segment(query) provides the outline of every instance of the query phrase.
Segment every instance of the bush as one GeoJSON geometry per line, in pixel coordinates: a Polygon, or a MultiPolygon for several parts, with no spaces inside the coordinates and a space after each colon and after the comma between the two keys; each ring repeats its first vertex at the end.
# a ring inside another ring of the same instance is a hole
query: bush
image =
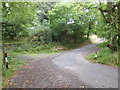
{"type": "Polygon", "coordinates": [[[97,45],[97,47],[108,47],[106,46],[110,43],[108,41],[104,41],[106,42],[103,42],[97,45]]]}
{"type": "MultiPolygon", "coordinates": [[[[2,65],[2,78],[3,80],[2,85],[4,86],[5,85],[6,87],[6,80],[12,76],[17,69],[25,64],[25,62],[17,60],[14,56],[15,55],[11,54],[8,56],[8,60],[9,70],[8,68],[7,70],[5,65],[2,65]]],[[[12,52],[11,51],[11,53],[12,53],[12,52]]]]}
{"type": "Polygon", "coordinates": [[[51,51],[52,53],[52,50],[50,50],[54,47],[62,45],[60,43],[56,43],[42,44],[43,45],[36,44],[26,43],[24,44],[23,44],[19,46],[17,46],[14,50],[15,52],[20,53],[41,53],[46,51],[47,53],[47,51],[50,52],[51,51]]]}
{"type": "Polygon", "coordinates": [[[112,52],[108,47],[104,47],[98,52],[98,55],[97,59],[94,59],[95,53],[93,53],[87,56],[88,59],[91,60],[96,63],[105,64],[114,66],[118,66],[119,68],[120,64],[118,60],[118,51],[116,52],[112,52]]]}

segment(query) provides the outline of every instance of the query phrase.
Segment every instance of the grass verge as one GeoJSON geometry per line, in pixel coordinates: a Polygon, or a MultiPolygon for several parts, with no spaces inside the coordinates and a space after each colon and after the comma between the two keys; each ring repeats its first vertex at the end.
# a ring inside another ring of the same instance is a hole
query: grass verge
{"type": "Polygon", "coordinates": [[[95,57],[96,53],[93,53],[87,56],[87,59],[91,60],[92,62],[97,63],[109,65],[117,67],[120,67],[120,62],[118,58],[118,55],[119,51],[112,52],[107,46],[106,48],[107,42],[104,42],[96,46],[101,48],[101,50],[97,52],[97,59],[95,59],[95,57]]]}
{"type": "MultiPolygon", "coordinates": [[[[2,85],[3,87],[7,87],[6,86],[9,82],[9,78],[11,78],[15,71],[22,66],[26,64],[26,62],[24,62],[21,60],[16,59],[15,56],[15,55],[22,54],[45,54],[50,55],[56,53],[62,52],[73,49],[84,46],[85,45],[91,44],[92,43],[88,40],[82,43],[76,44],[68,44],[64,45],[59,43],[51,43],[43,45],[37,46],[32,45],[28,44],[23,44],[19,46],[14,47],[17,48],[13,51],[14,50],[9,50],[8,52],[9,68],[10,69],[6,69],[5,65],[2,65],[2,78],[3,76],[2,80],[3,78],[2,82],[3,80],[2,85]]],[[[1,60],[2,62],[2,59],[1,60]]]]}
{"type": "Polygon", "coordinates": [[[92,43],[88,40],[84,41],[85,42],[74,44],[76,43],[68,44],[54,43],[45,44],[41,45],[35,45],[37,44],[33,45],[34,44],[30,45],[32,44],[26,44],[26,43],[16,47],[14,51],[14,52],[24,54],[42,54],[40,53],[44,54],[42,53],[48,54],[52,54],[62,52],[73,49],[81,47],[85,45],[91,44],[92,43]]]}
{"type": "Polygon", "coordinates": [[[7,83],[8,85],[9,79],[10,77],[11,79],[11,77],[14,73],[17,69],[18,71],[18,67],[19,68],[24,65],[25,65],[25,62],[18,60],[14,57],[14,54],[9,54],[8,58],[9,64],[9,69],[6,69],[5,65],[2,65],[2,86],[3,88],[6,87],[7,83]]]}
{"type": "Polygon", "coordinates": [[[15,44],[21,44],[25,42],[25,40],[24,39],[18,40],[9,39],[5,39],[3,42],[7,44],[12,44],[10,43],[15,44]]]}
{"type": "Polygon", "coordinates": [[[2,87],[2,52],[0,50],[0,90],[2,87]]]}

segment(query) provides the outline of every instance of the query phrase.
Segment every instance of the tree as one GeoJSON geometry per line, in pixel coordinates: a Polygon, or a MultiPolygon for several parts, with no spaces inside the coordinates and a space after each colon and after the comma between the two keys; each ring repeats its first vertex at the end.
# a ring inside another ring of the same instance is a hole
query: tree
{"type": "Polygon", "coordinates": [[[110,31],[109,29],[110,39],[109,37],[110,41],[110,44],[107,46],[112,50],[116,50],[117,48],[118,43],[120,40],[119,41],[120,37],[120,28],[119,30],[120,22],[120,18],[119,20],[120,16],[119,18],[120,8],[120,1],[118,2],[107,2],[106,4],[101,2],[100,2],[98,7],[97,8],[96,6],[97,10],[98,8],[101,13],[106,23],[111,29],[110,31]]]}
{"type": "Polygon", "coordinates": [[[2,2],[2,6],[3,10],[2,8],[3,16],[3,34],[5,38],[9,38],[14,39],[18,38],[20,36],[24,36],[28,35],[26,31],[27,28],[32,26],[34,25],[33,21],[36,15],[35,12],[35,8],[33,3],[23,2],[2,2]]]}
{"type": "MultiPolygon", "coordinates": [[[[50,23],[50,27],[52,28],[53,32],[52,37],[53,35],[53,41],[61,41],[65,40],[69,42],[75,42],[79,41],[78,42],[83,39],[86,33],[88,33],[88,31],[86,27],[87,26],[86,21],[89,22],[86,20],[90,19],[90,17],[88,18],[86,14],[87,13],[85,9],[84,10],[82,6],[81,5],[81,4],[84,5],[81,3],[57,3],[53,9],[48,12],[49,19],[50,23]]],[[[88,27],[90,29],[91,27],[92,26],[88,27]]],[[[92,17],[91,21],[93,19],[92,17]]]]}

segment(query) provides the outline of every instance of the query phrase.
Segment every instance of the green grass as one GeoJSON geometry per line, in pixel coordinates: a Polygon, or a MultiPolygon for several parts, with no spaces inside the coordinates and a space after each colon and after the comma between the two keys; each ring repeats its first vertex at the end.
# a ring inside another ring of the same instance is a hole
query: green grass
{"type": "Polygon", "coordinates": [[[2,67],[1,68],[2,64],[2,52],[0,52],[0,89],[2,85],[2,79],[1,81],[2,77],[1,79],[2,73],[2,69],[1,71],[2,67]]]}
{"type": "Polygon", "coordinates": [[[0,66],[2,63],[2,52],[0,52],[0,66]]]}
{"type": "Polygon", "coordinates": [[[116,52],[111,51],[107,46],[106,48],[107,42],[103,42],[105,43],[102,43],[99,45],[96,46],[101,48],[100,52],[99,50],[97,54],[98,54],[98,55],[97,59],[94,59],[96,53],[93,53],[87,56],[87,58],[95,63],[97,63],[109,65],[113,66],[120,67],[120,61],[118,61],[119,59],[118,60],[118,55],[119,51],[114,51],[116,52]]]}
{"type": "Polygon", "coordinates": [[[24,39],[18,40],[8,39],[3,40],[4,43],[9,44],[21,44],[25,42],[25,40],[24,39]]]}
{"type": "Polygon", "coordinates": [[[85,42],[74,44],[75,43],[71,44],[66,44],[56,43],[52,43],[40,45],[27,43],[21,45],[16,47],[14,51],[17,53],[26,54],[35,54],[46,53],[50,54],[51,53],[57,53],[62,52],[73,49],[78,48],[85,45],[91,44],[92,43],[88,40],[85,41],[85,42]]]}
{"type": "Polygon", "coordinates": [[[9,69],[6,69],[5,65],[2,65],[2,81],[3,79],[2,84],[3,87],[6,86],[7,82],[6,84],[6,80],[10,78],[14,73],[17,69],[18,71],[18,68],[26,64],[24,63],[26,62],[21,61],[16,59],[13,54],[9,54],[8,58],[9,64],[9,69]]]}
{"type": "Polygon", "coordinates": [[[8,52],[9,68],[10,69],[6,69],[6,68],[3,64],[2,67],[2,75],[3,79],[2,86],[6,86],[7,83],[6,82],[14,73],[17,69],[18,71],[18,68],[26,64],[25,63],[25,62],[18,60],[14,57],[15,55],[20,54],[45,54],[50,55],[56,53],[62,52],[72,49],[84,46],[85,45],[87,45],[91,43],[90,41],[85,41],[85,42],[77,44],[68,44],[64,45],[60,43],[51,43],[42,45],[30,44],[28,43],[22,44],[18,46],[16,45],[15,47],[17,48],[13,51],[9,50],[10,51],[6,51],[8,52]],[[58,49],[61,48],[63,49],[58,49]],[[57,51],[56,49],[57,47],[57,51]]]}
{"type": "Polygon", "coordinates": [[[91,44],[91,41],[90,40],[86,40],[80,43],[76,43],[66,44],[64,45],[67,49],[68,50],[79,48],[86,45],[91,44]]]}
{"type": "Polygon", "coordinates": [[[55,47],[59,46],[58,43],[53,43],[41,45],[38,45],[36,46],[29,43],[28,44],[24,43],[26,44],[23,44],[19,46],[16,47],[14,51],[15,52],[21,54],[34,54],[47,53],[53,53],[57,51],[51,50],[54,46],[55,47]]]}

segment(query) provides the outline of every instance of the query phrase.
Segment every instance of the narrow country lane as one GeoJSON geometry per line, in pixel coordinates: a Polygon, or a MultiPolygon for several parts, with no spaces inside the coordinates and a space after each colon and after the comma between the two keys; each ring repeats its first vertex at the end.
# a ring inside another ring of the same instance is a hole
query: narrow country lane
{"type": "MultiPolygon", "coordinates": [[[[99,50],[99,49],[94,46],[96,46],[95,42],[94,44],[88,45],[85,46],[80,48],[68,51],[63,53],[59,53],[49,56],[45,58],[41,59],[37,56],[38,57],[32,56],[38,61],[33,62],[28,65],[25,66],[16,72],[16,73],[11,80],[8,86],[8,88],[81,88],[85,85],[86,88],[118,88],[118,68],[110,66],[92,63],[89,61],[85,59],[86,55],[99,50]]],[[[31,58],[32,57],[28,58],[31,59],[31,58]]]]}
{"type": "Polygon", "coordinates": [[[118,88],[118,68],[110,66],[98,64],[92,63],[89,61],[85,59],[85,56],[93,52],[98,50],[99,49],[94,46],[97,44],[90,44],[92,45],[88,45],[81,48],[70,51],[65,53],[58,57],[54,59],[53,58],[54,63],[58,66],[63,70],[70,73],[75,76],[78,77],[78,80],[82,81],[87,85],[91,86],[95,88],[97,87],[98,88],[118,88]]]}

